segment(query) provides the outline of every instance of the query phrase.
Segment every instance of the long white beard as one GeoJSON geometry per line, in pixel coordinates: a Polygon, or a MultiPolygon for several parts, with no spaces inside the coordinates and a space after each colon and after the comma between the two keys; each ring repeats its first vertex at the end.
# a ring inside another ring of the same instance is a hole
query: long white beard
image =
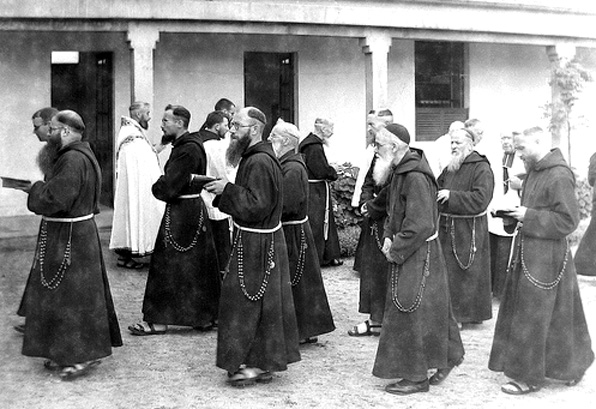
{"type": "Polygon", "coordinates": [[[467,153],[464,151],[458,151],[456,152],[452,152],[451,160],[447,166],[448,171],[455,172],[459,170],[463,162],[467,156],[467,153]]]}
{"type": "Polygon", "coordinates": [[[391,171],[392,159],[388,160],[378,156],[373,169],[373,178],[377,186],[381,186],[385,184],[391,171]]]}

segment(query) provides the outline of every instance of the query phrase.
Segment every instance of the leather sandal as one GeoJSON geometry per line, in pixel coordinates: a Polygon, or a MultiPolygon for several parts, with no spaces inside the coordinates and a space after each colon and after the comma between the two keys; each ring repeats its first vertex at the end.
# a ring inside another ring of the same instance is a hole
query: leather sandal
{"type": "Polygon", "coordinates": [[[385,387],[385,391],[389,393],[401,395],[407,395],[420,392],[429,392],[429,380],[424,380],[420,382],[416,382],[405,379],[402,379],[401,381],[391,384],[390,384],[385,387]]]}
{"type": "Polygon", "coordinates": [[[90,361],[83,363],[63,367],[59,375],[63,381],[68,381],[82,376],[86,374],[94,367],[100,364],[102,362],[99,360],[93,360],[95,361],[90,361]]]}
{"type": "Polygon", "coordinates": [[[139,323],[129,326],[128,329],[132,335],[138,336],[159,335],[167,333],[167,325],[165,330],[156,330],[156,329],[153,323],[139,322],[139,323]]]}
{"type": "Polygon", "coordinates": [[[272,378],[272,373],[268,371],[264,371],[258,368],[242,368],[233,374],[228,373],[228,383],[232,386],[237,387],[241,387],[253,385],[257,383],[267,383],[271,382],[272,378]]]}
{"type": "Polygon", "coordinates": [[[540,386],[532,385],[525,383],[525,382],[513,380],[501,386],[501,391],[507,394],[514,395],[523,395],[538,391],[542,388],[540,386]]]}
{"type": "Polygon", "coordinates": [[[375,324],[371,324],[369,319],[353,327],[352,329],[348,330],[348,336],[380,336],[380,330],[382,327],[382,325],[375,324]],[[380,329],[377,331],[372,331],[376,328],[380,329]]]}

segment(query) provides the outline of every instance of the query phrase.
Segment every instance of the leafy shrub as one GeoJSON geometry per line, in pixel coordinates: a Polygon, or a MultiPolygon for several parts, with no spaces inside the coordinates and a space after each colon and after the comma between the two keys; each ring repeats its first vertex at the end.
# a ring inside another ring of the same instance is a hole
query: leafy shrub
{"type": "Polygon", "coordinates": [[[343,229],[349,226],[357,226],[362,219],[359,209],[351,207],[351,202],[355,188],[356,179],[359,169],[348,162],[341,165],[337,166],[338,179],[331,183],[332,195],[334,199],[334,213],[335,219],[338,229],[343,229]]]}
{"type": "Polygon", "coordinates": [[[338,235],[341,252],[341,257],[353,257],[355,254],[358,241],[361,232],[360,227],[356,226],[347,226],[342,229],[338,229],[338,235]]]}
{"type": "Polygon", "coordinates": [[[592,208],[592,188],[589,184],[586,178],[581,178],[576,174],[576,196],[578,201],[580,214],[580,219],[584,219],[590,217],[592,208]]]}

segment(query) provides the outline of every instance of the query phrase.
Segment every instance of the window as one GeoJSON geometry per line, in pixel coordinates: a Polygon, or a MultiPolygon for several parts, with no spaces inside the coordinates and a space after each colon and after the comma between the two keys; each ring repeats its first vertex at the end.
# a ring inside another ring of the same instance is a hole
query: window
{"type": "Polygon", "coordinates": [[[465,47],[464,43],[442,42],[425,42],[421,41],[415,43],[415,85],[416,107],[416,139],[420,141],[430,141],[447,132],[450,124],[456,120],[466,121],[468,112],[465,106],[465,47]]]}

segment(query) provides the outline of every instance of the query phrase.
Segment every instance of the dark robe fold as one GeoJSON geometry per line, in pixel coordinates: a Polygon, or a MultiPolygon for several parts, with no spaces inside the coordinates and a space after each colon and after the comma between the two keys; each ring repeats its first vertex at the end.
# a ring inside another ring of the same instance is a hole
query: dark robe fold
{"type": "Polygon", "coordinates": [[[393,170],[387,198],[387,217],[384,236],[392,239],[390,254],[395,263],[390,263],[390,273],[382,329],[372,375],[387,379],[401,378],[417,380],[426,378],[428,369],[453,366],[460,361],[464,353],[459,331],[451,310],[446,268],[440,244],[436,236],[436,222],[438,214],[436,201],[437,187],[433,174],[422,151],[411,149],[393,170]]]}
{"type": "Polygon", "coordinates": [[[542,385],[545,381],[545,377],[562,380],[579,379],[594,360],[591,342],[580,296],[574,264],[567,242],[567,236],[575,230],[579,221],[578,203],[575,194],[575,179],[558,148],[552,150],[529,171],[524,182],[521,205],[527,207],[523,224],[516,237],[513,264],[506,279],[504,292],[499,311],[489,363],[490,370],[503,372],[510,378],[533,385],[542,385]]]}
{"type": "MultiPolygon", "coordinates": [[[[97,227],[94,218],[79,221],[60,221],[42,220],[35,258],[25,294],[26,324],[23,346],[23,355],[48,358],[61,365],[71,365],[110,356],[112,346],[122,346],[122,341],[103,259],[97,227]]],[[[45,182],[38,182],[33,185],[29,194],[28,207],[34,213],[53,218],[70,219],[98,213],[101,172],[98,164],[87,142],[75,142],[60,150],[51,175],[45,182]]]]}
{"type": "Polygon", "coordinates": [[[438,207],[441,214],[439,226],[439,236],[447,265],[452,305],[456,320],[461,323],[480,322],[492,318],[491,273],[488,222],[486,212],[494,191],[494,176],[487,158],[473,151],[465,159],[459,170],[454,172],[445,168],[437,180],[440,189],[448,189],[450,193],[449,200],[438,207]]]}
{"type": "MultiPolygon", "coordinates": [[[[592,203],[591,218],[588,227],[584,233],[577,250],[575,254],[575,265],[578,275],[592,276],[596,276],[596,194],[592,191],[592,203]]],[[[588,174],[588,182],[590,186],[594,187],[596,180],[596,154],[593,154],[590,159],[588,174]]]]}
{"type": "Polygon", "coordinates": [[[290,281],[286,243],[281,223],[283,192],[283,178],[280,165],[269,143],[259,142],[244,153],[237,172],[235,183],[228,183],[221,195],[214,199],[214,204],[222,211],[231,215],[235,224],[233,245],[228,271],[222,285],[222,293],[220,305],[216,365],[232,373],[236,372],[242,364],[270,371],[285,371],[288,364],[300,360],[298,331],[290,281]]]}
{"type": "MultiPolygon", "coordinates": [[[[384,224],[386,217],[386,202],[387,190],[375,184],[373,177],[373,171],[376,160],[376,156],[372,162],[363,183],[360,199],[360,206],[365,203],[369,214],[363,217],[360,235],[355,258],[354,267],[360,274],[359,303],[359,313],[368,313],[373,321],[382,322],[384,312],[387,287],[387,274],[389,265],[386,258],[381,251],[384,231],[384,224]]],[[[389,179],[384,185],[390,184],[389,179]]]]}
{"type": "Polygon", "coordinates": [[[219,268],[208,215],[198,189],[190,184],[191,174],[205,174],[206,160],[205,152],[198,136],[192,136],[186,133],[174,141],[171,155],[165,166],[164,175],[157,180],[152,189],[154,196],[158,199],[166,202],[166,208],[157,238],[154,252],[151,259],[143,304],[143,320],[150,323],[190,326],[205,326],[217,318],[220,289],[219,268]],[[180,198],[188,195],[197,196],[190,198],[180,198]]]}
{"type": "Polygon", "coordinates": [[[283,204],[282,223],[288,251],[290,277],[300,340],[334,331],[335,327],[329,305],[310,225],[306,219],[308,202],[308,182],[306,168],[301,155],[290,151],[280,158],[283,175],[283,204]],[[302,220],[306,220],[301,223],[296,223],[302,220]]]}
{"type": "Polygon", "coordinates": [[[323,141],[312,133],[300,142],[300,151],[304,156],[309,182],[309,195],[308,216],[318,254],[320,265],[328,265],[332,260],[340,258],[341,252],[333,210],[330,182],[337,180],[338,176],[334,168],[329,165],[323,149],[323,141]],[[327,229],[327,239],[325,239],[325,229],[327,229]],[[329,227],[325,227],[325,218],[329,227]]]}

